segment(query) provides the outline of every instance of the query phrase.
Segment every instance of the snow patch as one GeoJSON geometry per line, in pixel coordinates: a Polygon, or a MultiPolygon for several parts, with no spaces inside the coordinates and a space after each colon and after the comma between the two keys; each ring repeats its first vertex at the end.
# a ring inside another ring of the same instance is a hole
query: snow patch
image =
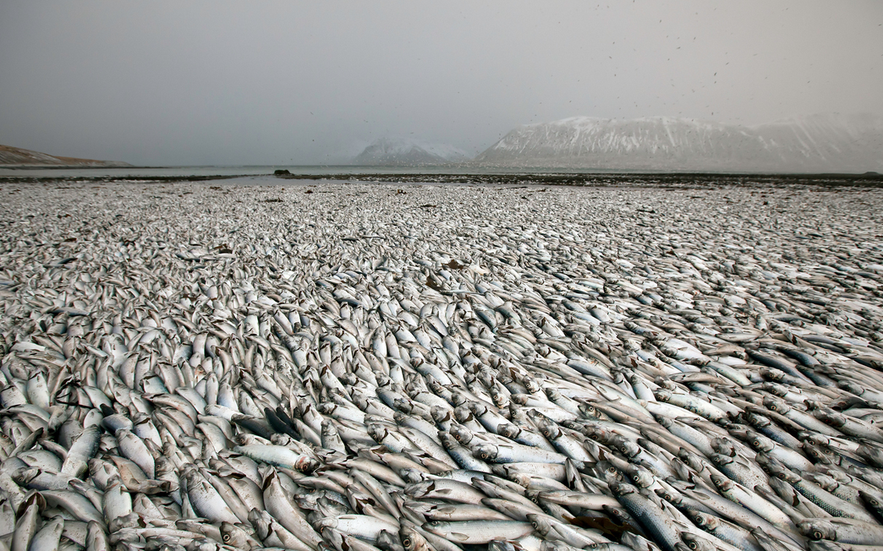
{"type": "Polygon", "coordinates": [[[352,159],[352,163],[362,165],[403,166],[442,165],[466,161],[469,157],[465,152],[447,144],[439,144],[404,138],[392,138],[386,137],[377,140],[370,144],[358,155],[352,159]]]}
{"type": "Polygon", "coordinates": [[[827,114],[750,127],[670,117],[648,117],[633,119],[606,119],[591,117],[573,117],[551,122],[526,125],[512,131],[474,159],[481,164],[505,166],[568,167],[608,169],[806,172],[860,172],[883,169],[883,121],[875,116],[827,114]]]}

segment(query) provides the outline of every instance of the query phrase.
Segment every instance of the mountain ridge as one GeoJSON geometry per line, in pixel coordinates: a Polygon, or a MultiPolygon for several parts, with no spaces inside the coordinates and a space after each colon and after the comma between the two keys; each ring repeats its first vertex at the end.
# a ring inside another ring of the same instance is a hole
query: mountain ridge
{"type": "Polygon", "coordinates": [[[56,166],[60,167],[75,166],[104,167],[128,167],[133,165],[124,162],[87,159],[68,157],[50,155],[45,153],[4,145],[0,145],[0,166],[56,166]]]}
{"type": "Polygon", "coordinates": [[[444,144],[431,144],[409,139],[381,138],[371,143],[358,155],[351,160],[352,164],[359,165],[388,166],[419,166],[444,165],[464,162],[469,159],[465,153],[452,146],[444,144]]]}
{"type": "Polygon", "coordinates": [[[555,121],[522,126],[511,131],[473,160],[477,164],[497,166],[545,166],[604,169],[817,172],[836,171],[857,172],[883,170],[883,122],[875,117],[859,115],[814,115],[797,120],[787,120],[753,126],[747,126],[671,117],[647,117],[632,119],[604,119],[592,117],[572,117],[555,121]]]}

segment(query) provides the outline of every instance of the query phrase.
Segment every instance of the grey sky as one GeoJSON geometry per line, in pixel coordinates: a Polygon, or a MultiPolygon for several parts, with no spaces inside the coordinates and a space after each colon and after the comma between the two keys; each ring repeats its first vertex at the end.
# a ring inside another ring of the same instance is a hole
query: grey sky
{"type": "Polygon", "coordinates": [[[315,164],[337,161],[380,136],[414,137],[427,142],[452,144],[474,155],[518,125],[580,115],[619,118],[662,115],[754,124],[820,112],[868,112],[883,115],[883,1],[710,1],[564,2],[386,2],[138,2],[96,1],[42,2],[6,0],[0,3],[0,143],[61,155],[126,161],[136,164],[315,164]]]}

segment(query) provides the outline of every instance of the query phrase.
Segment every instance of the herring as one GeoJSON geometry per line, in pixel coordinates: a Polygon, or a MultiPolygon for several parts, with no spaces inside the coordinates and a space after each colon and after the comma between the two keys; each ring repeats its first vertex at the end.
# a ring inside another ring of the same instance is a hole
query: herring
{"type": "MultiPolygon", "coordinates": [[[[309,226],[275,204],[251,203],[265,216],[242,218],[232,197],[201,183],[170,184],[170,189],[195,191],[226,216],[177,217],[170,207],[159,225],[137,204],[117,220],[99,193],[57,204],[86,190],[74,181],[69,189],[28,189],[27,208],[41,215],[24,223],[14,194],[0,209],[4,222],[0,332],[0,517],[14,548],[175,545],[196,547],[456,551],[461,543],[534,551],[568,551],[573,547],[644,550],[654,544],[664,549],[789,549],[878,545],[883,480],[875,471],[883,464],[881,348],[880,251],[849,207],[873,194],[829,195],[815,205],[798,191],[766,190],[767,199],[783,208],[764,225],[749,216],[684,218],[671,191],[562,188],[530,196],[534,205],[563,205],[580,216],[558,224],[512,209],[503,224],[491,202],[521,201],[516,190],[427,186],[387,202],[368,199],[395,190],[382,183],[363,188],[321,184],[341,193],[363,192],[344,205],[329,194],[303,195],[297,187],[265,188],[338,225],[309,226]],[[431,211],[402,208],[425,193],[452,216],[425,223],[431,211]],[[836,235],[801,239],[807,219],[844,229],[836,235]],[[635,202],[659,201],[653,227],[671,230],[646,231],[647,214],[635,202]],[[592,213],[614,213],[602,227],[592,213]],[[477,195],[459,204],[464,189],[477,195]]],[[[755,216],[770,216],[747,189],[705,190],[690,211],[736,207],[722,198],[736,194],[755,216]]],[[[170,204],[157,189],[111,182],[102,184],[128,203],[170,204]]],[[[266,190],[238,187],[242,201],[266,190]]],[[[192,196],[174,198],[200,212],[192,196]]]]}

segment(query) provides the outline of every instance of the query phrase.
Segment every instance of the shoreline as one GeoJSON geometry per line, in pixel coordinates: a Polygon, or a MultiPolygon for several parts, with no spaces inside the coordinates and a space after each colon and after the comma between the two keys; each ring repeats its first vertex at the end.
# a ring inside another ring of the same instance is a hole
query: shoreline
{"type": "Polygon", "coordinates": [[[854,174],[822,173],[818,174],[722,173],[697,172],[693,173],[552,173],[539,171],[537,172],[476,174],[472,173],[347,173],[325,174],[316,173],[304,174],[220,174],[104,176],[10,176],[0,175],[0,184],[72,182],[150,182],[154,183],[197,182],[246,178],[265,178],[269,180],[305,180],[337,182],[422,184],[537,185],[587,187],[681,187],[699,186],[703,187],[801,185],[829,187],[883,187],[883,174],[872,173],[854,174]]]}

